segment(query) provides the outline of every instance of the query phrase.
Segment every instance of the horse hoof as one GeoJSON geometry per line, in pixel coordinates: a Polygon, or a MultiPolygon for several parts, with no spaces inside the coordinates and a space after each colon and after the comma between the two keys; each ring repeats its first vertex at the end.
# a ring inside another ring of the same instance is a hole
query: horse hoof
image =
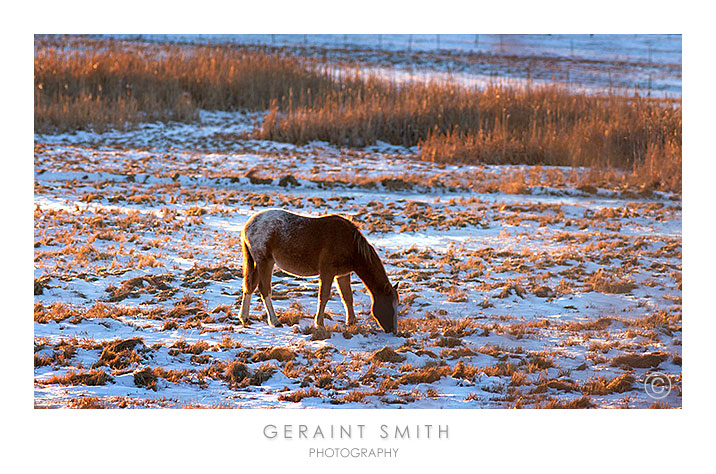
{"type": "Polygon", "coordinates": [[[275,328],[281,328],[283,326],[282,323],[278,322],[274,324],[274,323],[269,322],[269,326],[275,328]]]}

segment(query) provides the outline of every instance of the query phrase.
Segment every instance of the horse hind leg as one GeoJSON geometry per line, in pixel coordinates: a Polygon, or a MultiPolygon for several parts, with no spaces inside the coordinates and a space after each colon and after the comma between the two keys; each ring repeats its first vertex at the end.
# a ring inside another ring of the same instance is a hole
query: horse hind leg
{"type": "Polygon", "coordinates": [[[271,301],[271,281],[274,263],[272,259],[269,261],[260,262],[257,264],[258,282],[258,288],[268,315],[268,324],[272,327],[280,327],[281,325],[277,317],[271,301]]]}
{"type": "Polygon", "coordinates": [[[251,296],[256,289],[258,284],[258,274],[257,267],[253,259],[245,242],[243,242],[243,277],[243,293],[240,314],[240,319],[242,323],[247,324],[249,323],[249,316],[251,296]]]}
{"type": "Polygon", "coordinates": [[[353,298],[350,280],[350,274],[336,277],[336,280],[346,312],[347,317],[346,322],[347,325],[352,325],[356,323],[356,318],[353,306],[353,298]]]}

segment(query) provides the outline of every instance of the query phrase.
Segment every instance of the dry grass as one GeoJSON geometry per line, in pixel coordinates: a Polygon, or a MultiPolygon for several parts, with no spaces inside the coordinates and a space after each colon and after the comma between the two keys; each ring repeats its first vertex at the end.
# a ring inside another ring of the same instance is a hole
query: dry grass
{"type": "Polygon", "coordinates": [[[93,396],[83,396],[70,400],[68,404],[69,407],[75,409],[106,409],[112,407],[106,401],[99,397],[93,396]]]}
{"type": "Polygon", "coordinates": [[[296,403],[300,401],[304,398],[312,397],[316,397],[321,398],[321,394],[320,391],[312,387],[311,389],[305,390],[301,389],[287,394],[283,394],[279,395],[278,399],[282,401],[288,401],[296,403]]]}
{"type": "Polygon", "coordinates": [[[668,354],[662,353],[649,353],[645,354],[625,354],[614,357],[611,362],[611,365],[616,367],[639,368],[643,369],[656,367],[668,358],[668,354]]]}
{"type": "Polygon", "coordinates": [[[580,409],[591,408],[595,406],[589,395],[583,395],[582,397],[568,401],[559,400],[557,399],[549,401],[545,406],[538,405],[537,408],[558,409],[580,409]]]}
{"type": "Polygon", "coordinates": [[[421,383],[432,383],[445,376],[451,375],[452,371],[449,366],[442,366],[440,367],[425,367],[417,369],[412,372],[401,375],[398,380],[398,384],[406,384],[415,385],[421,383]]]}
{"type": "Polygon", "coordinates": [[[98,361],[92,367],[108,366],[114,369],[121,369],[129,367],[132,364],[141,362],[142,358],[136,351],[137,346],[144,347],[143,341],[139,338],[129,338],[131,339],[119,340],[107,344],[104,348],[98,361]]]}
{"type": "Polygon", "coordinates": [[[62,376],[54,376],[48,379],[40,381],[37,383],[46,384],[73,385],[86,385],[91,386],[104,385],[111,379],[106,373],[101,370],[91,370],[89,371],[72,371],[62,376]]]}
{"type": "MultiPolygon", "coordinates": [[[[647,188],[681,191],[681,109],[635,97],[595,97],[575,94],[553,87],[520,89],[501,86],[478,90],[466,89],[448,83],[408,84],[388,83],[369,77],[354,76],[349,79],[345,90],[285,110],[275,105],[265,118],[260,138],[304,144],[312,140],[323,140],[339,145],[360,146],[373,144],[379,140],[407,146],[419,146],[421,159],[442,163],[541,164],[550,165],[589,166],[595,170],[595,180],[612,180],[609,169],[618,168],[633,171],[627,180],[647,188]]],[[[524,192],[524,184],[516,183],[517,187],[506,192],[524,192]]]]}
{"type": "Polygon", "coordinates": [[[602,269],[600,269],[587,279],[587,287],[593,291],[601,293],[609,293],[614,294],[629,293],[638,286],[633,281],[625,279],[615,275],[610,275],[602,269]]]}
{"type": "Polygon", "coordinates": [[[373,353],[372,358],[374,360],[382,362],[387,362],[396,363],[405,361],[406,357],[402,355],[395,352],[391,347],[385,347],[373,353]]]}
{"type": "Polygon", "coordinates": [[[613,393],[623,393],[631,390],[635,379],[631,374],[625,373],[612,379],[608,379],[604,377],[592,377],[580,387],[582,392],[587,395],[605,395],[613,393]]]}
{"type": "MultiPolygon", "coordinates": [[[[416,83],[391,82],[337,66],[327,68],[318,61],[280,54],[256,47],[144,45],[115,41],[48,38],[36,40],[35,63],[35,127],[37,131],[72,130],[89,126],[99,129],[152,120],[194,120],[199,109],[267,111],[258,138],[302,144],[316,139],[342,146],[365,146],[381,141],[408,146],[419,146],[421,159],[443,163],[514,163],[589,166],[593,171],[590,184],[605,182],[681,192],[681,103],[666,104],[646,98],[613,96],[600,97],[577,94],[554,87],[518,87],[492,86],[480,91],[446,82],[416,83]],[[67,50],[60,47],[72,42],[83,47],[67,50]],[[612,173],[615,168],[632,172],[626,176],[612,173]]],[[[524,192],[524,183],[514,182],[514,189],[506,192],[524,192]]]]}
{"type": "Polygon", "coordinates": [[[298,59],[256,50],[206,46],[186,47],[178,46],[136,45],[120,41],[62,38],[37,39],[35,55],[35,131],[70,130],[91,126],[97,129],[120,127],[142,121],[167,120],[188,121],[196,118],[199,109],[222,110],[250,109],[266,111],[275,97],[293,102],[293,91],[320,91],[322,87],[333,87],[328,74],[304,67],[298,59]],[[63,47],[69,45],[78,46],[69,53],[63,47]]]}
{"type": "Polygon", "coordinates": [[[141,387],[145,387],[152,390],[157,391],[157,376],[153,370],[148,367],[146,367],[140,370],[136,370],[133,372],[134,382],[136,386],[141,387]]]}
{"type": "Polygon", "coordinates": [[[225,367],[225,378],[232,387],[238,385],[246,379],[250,375],[250,371],[248,367],[244,364],[237,361],[233,361],[225,367]]]}
{"type": "Polygon", "coordinates": [[[295,352],[288,348],[282,347],[274,347],[267,350],[260,351],[253,355],[252,358],[253,361],[264,361],[273,359],[281,362],[285,362],[293,360],[296,356],[295,352]]]}

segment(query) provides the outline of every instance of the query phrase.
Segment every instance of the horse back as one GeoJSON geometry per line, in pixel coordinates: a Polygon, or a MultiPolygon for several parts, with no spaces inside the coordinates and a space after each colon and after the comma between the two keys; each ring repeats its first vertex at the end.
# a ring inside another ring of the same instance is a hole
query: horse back
{"type": "Polygon", "coordinates": [[[301,276],[314,276],[324,273],[331,273],[337,275],[347,274],[353,271],[356,248],[355,239],[357,228],[352,222],[338,215],[329,215],[317,217],[304,216],[277,209],[272,209],[255,214],[247,223],[243,232],[243,237],[254,260],[272,259],[278,267],[287,272],[301,276]]]}

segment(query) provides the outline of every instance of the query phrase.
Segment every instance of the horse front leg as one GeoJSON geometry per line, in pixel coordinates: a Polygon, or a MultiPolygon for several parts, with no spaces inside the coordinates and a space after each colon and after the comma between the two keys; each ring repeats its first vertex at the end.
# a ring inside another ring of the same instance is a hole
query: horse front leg
{"type": "Polygon", "coordinates": [[[352,325],[356,323],[356,318],[353,306],[353,299],[350,280],[350,274],[348,274],[336,278],[336,279],[346,312],[347,317],[346,322],[347,325],[352,325]]]}
{"type": "Polygon", "coordinates": [[[314,322],[316,327],[324,327],[324,312],[327,302],[330,297],[331,287],[333,279],[333,276],[321,275],[319,285],[319,299],[318,304],[317,311],[314,322]]]}

